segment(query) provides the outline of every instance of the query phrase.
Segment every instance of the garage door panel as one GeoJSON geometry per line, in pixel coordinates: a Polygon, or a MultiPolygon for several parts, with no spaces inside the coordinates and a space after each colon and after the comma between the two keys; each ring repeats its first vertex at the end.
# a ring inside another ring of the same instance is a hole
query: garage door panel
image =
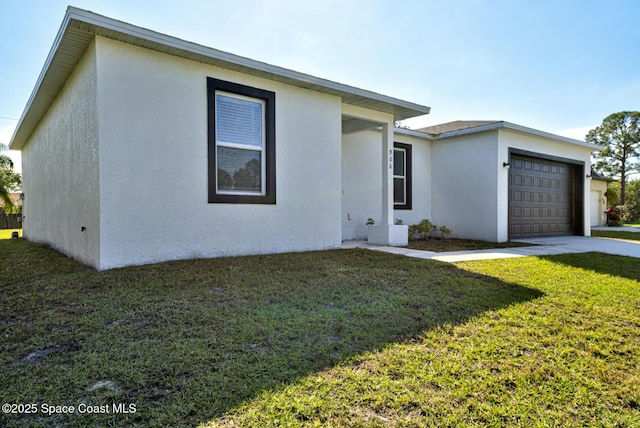
{"type": "Polygon", "coordinates": [[[522,201],[522,192],[514,191],[512,194],[512,198],[513,200],[518,202],[522,201]]]}
{"type": "Polygon", "coordinates": [[[512,238],[572,234],[574,228],[573,224],[574,208],[574,181],[575,169],[574,165],[543,159],[539,159],[516,155],[512,155],[510,163],[509,180],[509,235],[512,238]]]}

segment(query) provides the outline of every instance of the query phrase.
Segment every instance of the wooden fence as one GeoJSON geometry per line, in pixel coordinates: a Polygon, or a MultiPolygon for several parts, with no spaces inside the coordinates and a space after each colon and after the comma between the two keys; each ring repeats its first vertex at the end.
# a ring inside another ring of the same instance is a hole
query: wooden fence
{"type": "Polygon", "coordinates": [[[0,229],[18,229],[22,228],[22,214],[10,214],[0,213],[0,229]]]}

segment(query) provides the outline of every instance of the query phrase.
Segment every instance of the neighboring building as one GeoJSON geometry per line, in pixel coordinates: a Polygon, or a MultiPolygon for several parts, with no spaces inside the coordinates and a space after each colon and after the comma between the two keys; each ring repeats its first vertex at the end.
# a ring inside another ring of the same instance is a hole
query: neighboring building
{"type": "Polygon", "coordinates": [[[427,217],[454,230],[454,236],[499,241],[522,236],[557,234],[589,235],[589,192],[585,172],[590,169],[589,156],[596,146],[503,122],[457,122],[415,131],[392,128],[395,121],[430,113],[428,107],[247,59],[70,7],[10,145],[13,150],[23,150],[24,237],[44,243],[99,269],[178,259],[339,248],[342,240],[367,238],[377,244],[401,245],[407,242],[407,225],[427,217]],[[548,191],[526,188],[530,183],[550,186],[548,191]],[[377,224],[368,230],[364,223],[371,216],[377,224]],[[396,218],[404,219],[404,225],[393,225],[396,218]]]}
{"type": "Polygon", "coordinates": [[[0,199],[0,229],[18,229],[22,227],[22,214],[21,216],[20,211],[22,204],[21,193],[14,193],[9,194],[18,209],[18,212],[14,214],[8,214],[3,207],[4,201],[3,199],[0,199]]]}
{"type": "Polygon", "coordinates": [[[591,172],[590,199],[590,226],[607,226],[607,217],[606,213],[607,205],[607,183],[615,181],[615,180],[605,177],[599,174],[592,169],[591,172]]]}
{"type": "MultiPolygon", "coordinates": [[[[9,194],[11,198],[17,207],[20,208],[22,205],[21,193],[20,193],[13,192],[9,194]]],[[[0,201],[0,209],[2,209],[2,207],[4,202],[1,198],[0,201]]],[[[4,212],[4,210],[2,210],[0,212],[4,212]]]]}

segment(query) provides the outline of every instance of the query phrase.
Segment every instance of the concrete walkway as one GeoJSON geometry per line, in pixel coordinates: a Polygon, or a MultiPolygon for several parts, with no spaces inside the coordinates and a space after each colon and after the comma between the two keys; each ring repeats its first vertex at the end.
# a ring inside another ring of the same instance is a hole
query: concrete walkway
{"type": "Polygon", "coordinates": [[[600,226],[596,227],[592,227],[591,230],[610,231],[621,231],[636,232],[640,232],[640,227],[634,226],[625,226],[615,227],[603,226],[600,226]]]}
{"type": "MultiPolygon", "coordinates": [[[[610,254],[627,256],[640,258],[640,241],[618,240],[601,238],[574,236],[525,239],[516,241],[534,244],[533,246],[526,247],[448,252],[434,252],[415,250],[406,248],[372,245],[365,241],[345,241],[341,248],[364,248],[417,258],[437,260],[447,262],[458,262],[462,261],[550,255],[569,253],[579,253],[596,251],[610,254]]],[[[605,228],[610,231],[615,228],[605,228]]]]}

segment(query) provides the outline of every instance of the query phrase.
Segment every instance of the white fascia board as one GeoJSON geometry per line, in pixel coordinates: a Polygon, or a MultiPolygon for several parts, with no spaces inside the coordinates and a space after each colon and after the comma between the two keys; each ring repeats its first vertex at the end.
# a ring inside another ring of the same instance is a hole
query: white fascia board
{"type": "Polygon", "coordinates": [[[603,150],[601,146],[570,138],[561,136],[543,131],[507,122],[502,121],[477,127],[448,132],[439,135],[434,138],[436,140],[449,138],[477,133],[492,131],[503,128],[519,132],[530,135],[533,135],[557,141],[559,142],[571,144],[591,149],[593,151],[598,151],[603,150]]]}
{"type": "Polygon", "coordinates": [[[492,131],[501,128],[505,122],[497,122],[493,123],[476,127],[462,129],[460,130],[451,131],[440,134],[434,136],[434,140],[444,139],[454,137],[467,135],[477,133],[492,131]]]}
{"type": "Polygon", "coordinates": [[[530,134],[550,139],[562,142],[576,145],[588,148],[594,151],[599,151],[603,149],[601,146],[570,138],[526,127],[519,125],[513,124],[508,122],[504,122],[504,127],[509,129],[528,134],[530,134]]]}
{"type": "MultiPolygon", "coordinates": [[[[425,140],[432,141],[436,139],[434,136],[426,133],[405,128],[400,128],[394,127],[393,132],[394,134],[403,135],[414,137],[425,140]]],[[[382,126],[378,126],[368,129],[371,131],[382,132],[382,126]]]]}
{"type": "Polygon", "coordinates": [[[57,51],[69,22],[70,18],[69,12],[65,16],[53,43],[36,83],[18,122],[11,140],[9,144],[9,148],[15,150],[20,150],[26,141],[28,135],[24,138],[20,138],[24,123],[27,115],[30,111],[35,99],[41,88],[44,80],[50,68],[54,56],[57,51]]]}
{"type": "Polygon", "coordinates": [[[344,103],[359,106],[392,114],[397,121],[430,113],[429,107],[313,76],[210,48],[110,18],[88,11],[69,6],[63,21],[29,100],[22,115],[10,144],[14,149],[20,150],[41,119],[60,89],[85,51],[93,36],[98,35],[150,49],[288,84],[341,97],[344,103]],[[78,45],[78,39],[66,43],[70,33],[83,36],[85,45],[78,45]],[[64,51],[64,60],[56,61],[59,51],[64,51]],[[60,62],[71,68],[58,69],[60,62]],[[47,88],[51,93],[42,94],[43,88],[47,88]]]}
{"type": "Polygon", "coordinates": [[[437,139],[433,135],[422,132],[409,129],[405,128],[396,128],[398,127],[394,128],[394,134],[406,135],[431,141],[437,139]]]}

